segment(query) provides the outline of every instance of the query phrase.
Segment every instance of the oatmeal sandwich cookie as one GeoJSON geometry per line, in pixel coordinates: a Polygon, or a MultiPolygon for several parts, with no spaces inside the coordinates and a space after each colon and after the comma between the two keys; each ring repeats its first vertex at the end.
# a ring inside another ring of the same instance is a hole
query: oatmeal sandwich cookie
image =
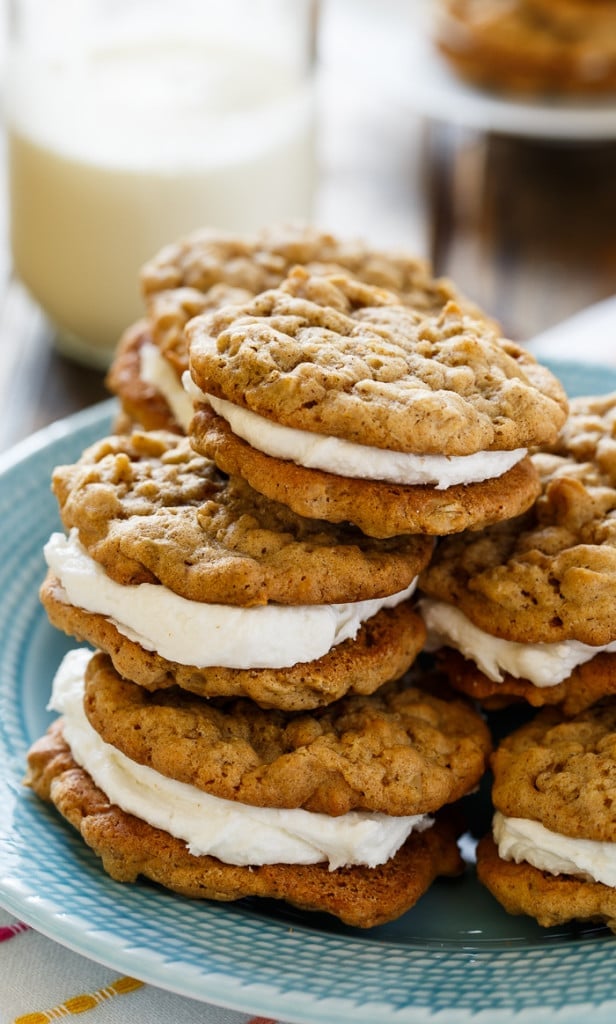
{"type": "Polygon", "coordinates": [[[511,517],[529,507],[538,491],[538,477],[527,455],[528,446],[554,440],[566,414],[566,398],[558,381],[525,351],[498,336],[486,323],[470,319],[453,303],[435,317],[403,306],[393,293],[367,286],[343,273],[315,275],[298,266],[279,288],[265,292],[243,307],[232,306],[192,320],[185,329],[190,348],[190,373],[199,404],[189,431],[193,445],[226,472],[244,477],[257,490],[304,516],[338,523],[352,522],[368,535],[385,538],[405,533],[441,535],[511,517]]]}
{"type": "Polygon", "coordinates": [[[421,611],[428,627],[431,648],[439,648],[438,660],[455,688],[492,706],[522,699],[535,706],[557,704],[572,715],[608,694],[616,693],[616,518],[616,393],[600,397],[572,399],[569,418],[556,443],[532,456],[541,479],[541,493],[533,508],[517,519],[471,534],[443,540],[421,578],[421,611]]]}
{"type": "Polygon", "coordinates": [[[370,539],[354,528],[334,526],[303,518],[256,493],[243,480],[222,475],[211,461],[193,451],[188,439],[168,432],[136,432],[129,436],[114,435],[91,446],[75,464],[56,467],[51,481],[67,533],[54,533],[45,547],[48,570],[40,595],[52,625],[109,653],[120,673],[150,690],[176,685],[206,696],[248,696],[264,706],[298,709],[328,703],[348,692],[368,693],[405,672],[423,645],[426,630],[409,601],[418,574],[430,557],[433,542],[426,538],[405,537],[382,541],[370,539]]]}
{"type": "Polygon", "coordinates": [[[463,700],[447,700],[403,682],[392,683],[370,697],[346,697],[328,708],[304,714],[263,711],[250,701],[211,702],[179,691],[151,694],[119,677],[106,655],[78,650],[69,654],[56,675],[51,706],[62,715],[29,752],[27,783],[44,799],[51,800],[97,853],[110,875],[120,881],[135,881],[140,874],[189,897],[234,900],[250,895],[282,899],[303,909],[325,911],[356,927],[371,927],[397,917],[411,907],[439,874],[456,875],[463,869],[456,838],[461,826],[445,809],[474,788],[483,773],[490,748],[489,732],[480,716],[463,700]]]}
{"type": "Polygon", "coordinates": [[[203,228],[165,247],[143,266],[139,279],[146,309],[144,321],[129,328],[121,340],[106,381],[110,390],[119,396],[124,414],[146,429],[169,429],[186,433],[192,414],[192,405],[182,385],[182,375],[188,368],[188,348],[184,332],[185,324],[193,317],[226,304],[243,303],[262,291],[279,286],[295,265],[344,268],[361,281],[397,292],[403,304],[428,312],[439,312],[452,298],[476,311],[448,280],[433,277],[429,264],[403,251],[376,249],[361,241],[344,239],[307,225],[285,224],[269,226],[249,236],[203,228]]]}
{"type": "Polygon", "coordinates": [[[491,89],[520,94],[565,94],[594,95],[616,91],[616,9],[613,0],[439,0],[434,36],[437,46],[457,74],[474,84],[491,89]]]}
{"type": "Polygon", "coordinates": [[[545,928],[574,920],[603,922],[616,932],[616,701],[612,696],[568,719],[557,708],[545,708],[529,723],[506,738],[492,756],[494,816],[492,834],[481,839],[477,849],[477,876],[509,913],[531,915],[545,928]]]}

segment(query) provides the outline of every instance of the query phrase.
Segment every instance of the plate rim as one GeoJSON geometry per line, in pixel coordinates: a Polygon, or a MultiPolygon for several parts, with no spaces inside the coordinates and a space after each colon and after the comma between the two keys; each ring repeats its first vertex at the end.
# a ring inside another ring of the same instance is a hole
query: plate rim
{"type": "MultiPolygon", "coordinates": [[[[161,979],[159,959],[151,951],[131,951],[122,946],[114,955],[113,945],[118,936],[93,927],[75,914],[60,914],[52,901],[35,892],[27,892],[11,878],[0,882],[0,905],[29,924],[42,934],[79,954],[114,969],[133,974],[149,984],[200,1002],[208,1002],[241,1012],[266,1014],[299,1024],[347,1024],[351,1012],[357,1021],[373,1021],[377,1012],[382,1022],[420,1024],[435,1021],[435,1011],[431,1006],[409,1005],[401,1007],[369,1001],[353,1002],[347,998],[323,999],[305,989],[246,982],[213,961],[208,961],[206,973],[190,973],[182,977],[169,973],[161,979]]],[[[508,962],[514,957],[530,964],[554,960],[552,953],[558,949],[569,950],[576,944],[570,940],[532,947],[516,946],[499,949],[443,949],[436,943],[410,943],[403,946],[370,939],[370,934],[354,936],[330,934],[307,927],[304,931],[325,945],[326,951],[365,952],[399,951],[410,959],[420,952],[428,967],[436,967],[445,957],[451,966],[482,968],[481,963],[497,961],[508,962]]],[[[89,429],[97,429],[110,419],[117,400],[109,399],[57,421],[0,455],[0,490],[6,476],[37,454],[65,440],[78,442],[89,429]]],[[[558,366],[574,372],[582,370],[595,377],[606,370],[616,388],[616,367],[574,360],[545,359],[541,362],[558,372],[558,366]]],[[[254,913],[254,923],[281,941],[285,931],[287,944],[293,928],[286,921],[266,918],[254,913]]],[[[611,1021],[616,1004],[616,982],[613,995],[593,1005],[595,1024],[611,1021]]],[[[529,1011],[502,1007],[490,1009],[489,1022],[523,1021],[529,1011]]],[[[580,1004],[550,1009],[552,1021],[573,1022],[579,1019],[580,1004]]],[[[577,948],[586,947],[590,961],[612,943],[612,936],[604,939],[577,944],[577,948]]],[[[447,1011],[447,1024],[463,1024],[479,1018],[466,1010],[458,1013],[451,1006],[447,1011]]],[[[209,916],[220,917],[224,928],[226,904],[208,906],[209,916]]],[[[11,779],[0,766],[0,792],[11,787],[11,779]]],[[[294,941],[302,941],[303,929],[297,926],[294,941]]],[[[46,810],[45,816],[55,823],[54,812],[46,810]]],[[[70,840],[82,846],[81,838],[75,834],[70,840]]],[[[245,915],[248,919],[252,913],[249,907],[245,915]]]]}

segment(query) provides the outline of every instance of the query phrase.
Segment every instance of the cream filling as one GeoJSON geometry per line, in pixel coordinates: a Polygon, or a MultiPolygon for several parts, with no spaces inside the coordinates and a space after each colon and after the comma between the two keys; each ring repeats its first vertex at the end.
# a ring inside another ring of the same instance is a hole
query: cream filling
{"type": "Polygon", "coordinates": [[[346,477],[373,480],[406,485],[430,485],[438,489],[446,489],[454,485],[475,483],[501,476],[525,457],[527,451],[524,447],[512,451],[480,452],[465,456],[423,455],[387,450],[281,425],[229,402],[201,392],[185,374],[184,385],[196,401],[209,402],[216,413],[226,420],[234,434],[265,454],[292,462],[305,468],[316,469],[346,477]]]}
{"type": "Polygon", "coordinates": [[[83,704],[85,668],[91,655],[90,651],[79,649],[69,652],[56,673],[49,708],[64,715],[64,735],[76,762],[85,769],[109,800],[125,811],[185,842],[190,853],[196,856],[211,855],[228,864],[248,866],[277,863],[302,864],[328,862],[330,870],[349,865],[373,867],[390,859],[413,831],[424,831],[434,823],[428,815],[393,817],[380,813],[352,812],[336,817],[295,809],[276,809],[256,807],[212,796],[191,785],[168,778],[152,769],[132,761],[113,746],[104,742],[88,721],[83,704]]]}
{"type": "Polygon", "coordinates": [[[444,645],[456,649],[475,664],[491,681],[502,682],[505,674],[528,680],[539,688],[555,685],[567,678],[577,666],[589,661],[599,653],[616,651],[616,641],[602,646],[592,646],[573,640],[551,643],[526,644],[507,640],[490,635],[477,627],[457,608],[447,603],[428,598],[422,598],[418,606],[427,628],[428,634],[426,649],[433,651],[444,645]]]}
{"type": "Polygon", "coordinates": [[[565,874],[583,877],[612,887],[616,886],[616,843],[572,838],[550,831],[538,822],[521,818],[509,818],[496,811],[493,820],[493,835],[501,858],[515,863],[526,862],[539,869],[555,875],[565,874]]]}
{"type": "Polygon", "coordinates": [[[172,366],[162,355],[157,347],[151,343],[144,343],[140,349],[140,376],[143,381],[155,387],[165,400],[170,409],[175,420],[185,433],[188,433],[189,425],[194,412],[192,399],[184,388],[172,366]]]}
{"type": "Polygon", "coordinates": [[[410,485],[431,485],[441,490],[455,485],[475,483],[501,476],[525,457],[527,449],[521,448],[510,451],[475,453],[471,455],[450,457],[390,451],[280,425],[229,402],[203,393],[194,383],[189,373],[185,373],[181,383],[170,365],[153,344],[144,344],[140,352],[140,374],[143,380],[156,388],[168,404],[177,423],[187,434],[194,410],[193,401],[209,402],[214,410],[227,421],[235,434],[263,453],[309,468],[317,469],[347,477],[410,485]]]}
{"type": "Polygon", "coordinates": [[[372,617],[381,609],[394,607],[411,597],[416,585],[416,579],[404,590],[388,597],[343,604],[288,606],[274,604],[246,608],[192,601],[176,594],[161,584],[144,583],[127,587],[112,580],[98,563],[89,556],[79,541],[77,530],[73,529],[67,537],[61,533],[53,533],[44,549],[47,564],[60,581],[66,603],[107,617],[123,635],[172,662],[195,667],[223,667],[239,669],[282,668],[318,659],[344,640],[355,638],[363,622],[372,617]]]}

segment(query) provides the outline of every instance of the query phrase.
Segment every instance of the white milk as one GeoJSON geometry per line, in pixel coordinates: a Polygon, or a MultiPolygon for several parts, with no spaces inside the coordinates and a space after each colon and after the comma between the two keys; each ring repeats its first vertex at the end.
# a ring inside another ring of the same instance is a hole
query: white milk
{"type": "Polygon", "coordinates": [[[273,56],[209,46],[199,42],[153,42],[100,51],[84,65],[79,61],[17,62],[10,72],[9,133],[11,239],[15,270],[58,329],[60,349],[86,362],[105,367],[121,331],[143,313],[138,291],[138,268],[163,245],[204,224],[237,231],[251,230],[271,221],[310,216],[314,178],[313,93],[306,75],[273,56]]]}

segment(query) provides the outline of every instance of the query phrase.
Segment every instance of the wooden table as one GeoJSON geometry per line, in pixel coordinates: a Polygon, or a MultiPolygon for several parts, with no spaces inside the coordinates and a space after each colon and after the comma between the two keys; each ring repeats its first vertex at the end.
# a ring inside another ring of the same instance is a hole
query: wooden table
{"type": "MultiPolygon", "coordinates": [[[[616,292],[616,142],[571,144],[484,135],[414,117],[406,104],[378,89],[376,80],[360,95],[358,81],[344,74],[344,0],[337,0],[332,8],[338,20],[327,22],[322,94],[321,175],[315,218],[321,226],[352,236],[360,235],[377,243],[403,245],[416,253],[430,256],[438,273],[451,276],[464,291],[500,320],[506,333],[523,342],[589,304],[616,292]]],[[[0,227],[0,451],[55,419],[107,397],[102,373],[73,364],[55,352],[51,327],[10,272],[5,214],[0,227]]]]}
{"type": "MultiPolygon", "coordinates": [[[[616,293],[616,142],[569,143],[499,136],[485,136],[432,124],[426,134],[426,174],[430,235],[428,248],[437,270],[450,276],[481,305],[498,318],[508,335],[524,342],[590,304],[616,293]]],[[[616,363],[616,337],[612,357],[616,363]]]]}

